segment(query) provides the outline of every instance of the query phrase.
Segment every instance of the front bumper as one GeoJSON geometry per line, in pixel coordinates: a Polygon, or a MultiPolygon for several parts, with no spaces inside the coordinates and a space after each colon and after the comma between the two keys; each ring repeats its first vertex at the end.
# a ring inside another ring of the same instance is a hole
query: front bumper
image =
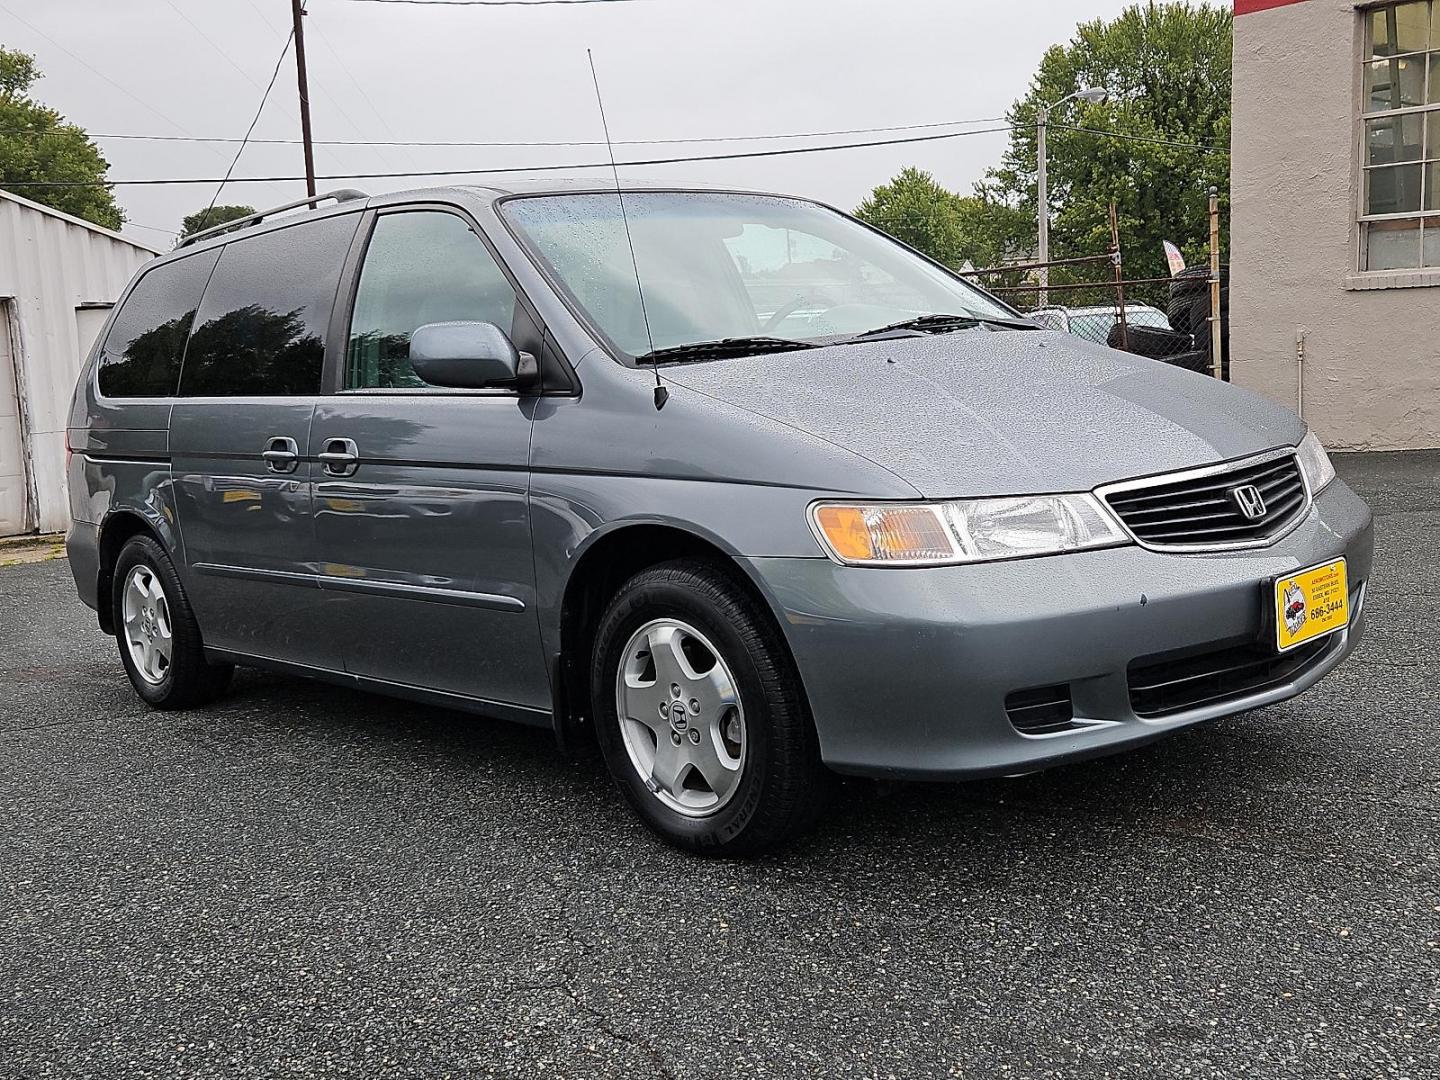
{"type": "Polygon", "coordinates": [[[1340,663],[1356,645],[1364,629],[1364,588],[1372,569],[1373,541],[1370,509],[1339,479],[1320,494],[1302,524],[1268,548],[1213,554],[1168,554],[1132,546],[1027,560],[923,569],[841,567],[827,559],[743,559],[780,618],[811,704],[824,761],[837,771],[878,776],[953,779],[1029,771],[1138,745],[1182,727],[1289,698],[1309,687],[1340,663]],[[1132,709],[1127,667],[1141,657],[1259,641],[1266,626],[1267,580],[1340,556],[1347,557],[1352,608],[1351,625],[1282,682],[1159,718],[1142,718],[1132,709]],[[1078,725],[1049,734],[1024,734],[1013,725],[1004,702],[1014,691],[1068,684],[1078,725]]]}

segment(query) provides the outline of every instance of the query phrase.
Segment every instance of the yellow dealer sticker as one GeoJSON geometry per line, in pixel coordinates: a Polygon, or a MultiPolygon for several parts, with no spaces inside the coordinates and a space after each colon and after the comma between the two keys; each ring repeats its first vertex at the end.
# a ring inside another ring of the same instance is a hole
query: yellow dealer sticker
{"type": "Polygon", "coordinates": [[[1314,567],[1275,580],[1274,599],[1276,610],[1276,648],[1282,652],[1306,642],[1344,628],[1349,619],[1347,570],[1344,558],[1314,567]]]}

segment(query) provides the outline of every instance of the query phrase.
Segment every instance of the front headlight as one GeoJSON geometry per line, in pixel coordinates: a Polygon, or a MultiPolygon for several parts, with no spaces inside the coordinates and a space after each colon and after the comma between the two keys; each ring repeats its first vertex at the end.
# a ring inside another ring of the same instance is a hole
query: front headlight
{"type": "Polygon", "coordinates": [[[1312,496],[1316,495],[1334,479],[1336,475],[1333,465],[1317,436],[1312,430],[1303,438],[1297,449],[1297,459],[1312,496]]]}
{"type": "Polygon", "coordinates": [[[815,503],[811,508],[811,521],[818,540],[831,558],[848,565],[899,566],[929,566],[979,562],[1060,553],[1129,543],[1128,537],[1099,501],[1091,494],[1062,494],[920,503],[815,503]]]}

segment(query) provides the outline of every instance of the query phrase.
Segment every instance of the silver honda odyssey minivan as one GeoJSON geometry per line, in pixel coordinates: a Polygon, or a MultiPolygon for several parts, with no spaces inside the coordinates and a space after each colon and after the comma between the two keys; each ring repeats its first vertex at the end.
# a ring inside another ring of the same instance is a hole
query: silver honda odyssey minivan
{"type": "Polygon", "coordinates": [[[370,196],[346,190],[213,229],[142,268],[121,300],[80,377],[69,422],[70,567],[138,693],[156,708],[196,707],[223,692],[235,665],[268,668],[553,729],[562,746],[594,738],[626,800],[657,834],[693,851],[740,855],[774,847],[815,820],[832,773],[945,780],[1019,773],[1107,753],[1299,694],[1341,663],[1360,638],[1372,554],[1371,516],[1294,413],[1232,385],[1042,329],[934,262],[846,215],[810,201],[768,194],[558,182],[501,189],[467,187],[370,196]]]}

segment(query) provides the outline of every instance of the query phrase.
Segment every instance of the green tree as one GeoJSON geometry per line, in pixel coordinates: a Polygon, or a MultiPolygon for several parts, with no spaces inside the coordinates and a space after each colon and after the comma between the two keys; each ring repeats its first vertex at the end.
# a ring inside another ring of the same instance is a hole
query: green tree
{"type": "Polygon", "coordinates": [[[858,218],[947,265],[958,265],[960,258],[961,230],[954,194],[937,183],[931,174],[913,167],[906,167],[890,183],[877,186],[855,211],[858,218]]]}
{"type": "Polygon", "coordinates": [[[112,187],[104,182],[109,164],[81,127],[68,123],[60,113],[33,100],[28,93],[42,76],[32,55],[0,46],[0,186],[18,195],[114,230],[124,224],[124,216],[114,199],[112,187]],[[72,187],[49,187],[36,185],[57,182],[77,183],[72,187]]]}
{"type": "Polygon", "coordinates": [[[244,205],[218,205],[186,216],[183,220],[179,240],[183,240],[189,236],[209,228],[256,213],[255,207],[244,205]]]}
{"type": "Polygon", "coordinates": [[[1204,260],[1208,251],[1208,187],[1218,187],[1223,218],[1228,209],[1231,83],[1231,12],[1218,6],[1150,3],[1133,5],[1114,20],[1082,23],[1069,43],[1048,49],[1027,93],[1008,113],[1014,129],[1001,165],[988,176],[1003,199],[1035,220],[1036,120],[1040,103],[1054,103],[1085,87],[1105,88],[1110,98],[1102,104],[1070,103],[1050,113],[1047,157],[1052,219],[1051,258],[1102,253],[1109,243],[1108,204],[1116,201],[1127,278],[1156,277],[1167,274],[1161,240],[1176,242],[1190,263],[1204,260]],[[1126,138],[1083,129],[1110,131],[1126,138]]]}
{"type": "Polygon", "coordinates": [[[1024,252],[1030,225],[1024,212],[1001,201],[992,187],[978,184],[973,195],[963,196],[944,188],[927,172],[908,166],[888,183],[876,187],[855,211],[857,217],[948,266],[958,267],[967,261],[978,267],[992,265],[1024,252]]]}

